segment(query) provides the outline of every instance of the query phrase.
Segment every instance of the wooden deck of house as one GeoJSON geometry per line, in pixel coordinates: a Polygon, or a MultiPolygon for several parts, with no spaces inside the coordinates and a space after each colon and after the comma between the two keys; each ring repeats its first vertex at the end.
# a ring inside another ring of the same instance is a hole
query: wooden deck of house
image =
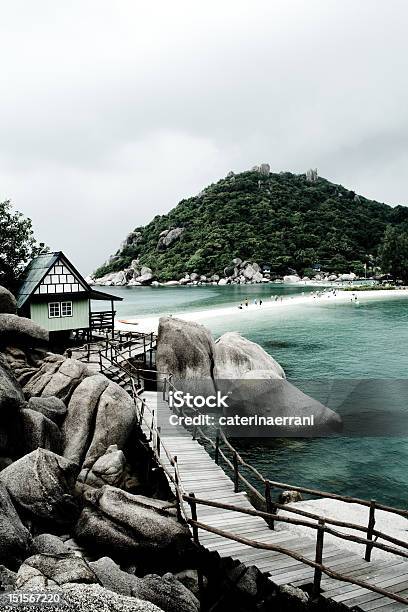
{"type": "MultiPolygon", "coordinates": [[[[156,424],[160,429],[160,441],[172,457],[176,457],[180,481],[187,494],[194,493],[197,498],[220,502],[251,510],[252,506],[245,492],[234,493],[234,483],[214,461],[200,443],[183,427],[171,425],[169,419],[171,412],[167,402],[156,392],[143,392],[143,398],[155,416],[156,424]]],[[[268,550],[261,550],[202,529],[198,529],[199,543],[210,551],[215,551],[222,557],[230,557],[250,566],[255,566],[276,585],[291,585],[297,587],[310,587],[313,582],[314,569],[282,553],[268,550]]],[[[279,546],[301,554],[310,559],[315,558],[316,541],[309,537],[301,537],[289,528],[271,530],[263,518],[229,510],[197,505],[197,521],[214,528],[226,530],[244,538],[279,546]]],[[[358,555],[330,543],[324,546],[322,563],[335,571],[395,592],[405,598],[408,594],[408,562],[396,556],[394,561],[384,560],[368,562],[358,555]]],[[[406,605],[392,600],[377,593],[346,582],[333,579],[323,575],[321,582],[321,596],[334,604],[342,604],[343,609],[385,612],[391,612],[408,609],[406,605]]],[[[161,460],[169,471],[173,470],[169,457],[162,451],[161,460]]],[[[141,426],[148,439],[150,434],[149,426],[145,423],[141,426]]]]}

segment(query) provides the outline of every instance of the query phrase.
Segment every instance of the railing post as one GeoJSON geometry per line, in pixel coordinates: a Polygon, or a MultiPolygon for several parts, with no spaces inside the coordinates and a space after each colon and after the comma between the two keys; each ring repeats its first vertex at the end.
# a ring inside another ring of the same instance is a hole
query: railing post
{"type": "Polygon", "coordinates": [[[175,467],[174,474],[176,490],[176,502],[177,514],[177,518],[181,523],[182,519],[182,516],[180,504],[179,487],[179,482],[177,464],[177,456],[173,456],[174,469],[175,467]]]}
{"type": "Polygon", "coordinates": [[[219,464],[219,454],[220,436],[220,431],[217,427],[216,435],[215,448],[215,463],[218,464],[219,464]]]}
{"type": "Polygon", "coordinates": [[[234,476],[234,492],[237,493],[239,492],[239,476],[238,459],[237,452],[234,452],[233,458],[234,476]]]}
{"type": "Polygon", "coordinates": [[[170,387],[172,383],[172,379],[173,375],[170,373],[168,377],[168,383],[167,396],[167,400],[169,403],[169,399],[170,387]]]}
{"type": "Polygon", "coordinates": [[[99,366],[101,374],[103,372],[102,357],[102,350],[100,350],[99,353],[99,366]]]}
{"type": "Polygon", "coordinates": [[[149,442],[152,442],[153,438],[154,419],[154,408],[152,411],[152,417],[150,430],[149,437],[149,442]]]}
{"type": "MultiPolygon", "coordinates": [[[[269,480],[265,480],[265,494],[266,512],[272,514],[274,510],[272,503],[271,496],[271,486],[269,480]]],[[[268,523],[269,528],[273,530],[274,528],[274,519],[268,519],[267,523],[268,523]]]]}
{"type": "MultiPolygon", "coordinates": [[[[316,540],[316,547],[315,562],[320,565],[322,565],[323,557],[324,535],[325,529],[325,520],[321,518],[318,523],[317,535],[316,540]]],[[[321,583],[322,571],[321,569],[316,567],[315,569],[314,576],[312,596],[312,599],[316,599],[319,595],[321,590],[320,587],[321,583]]]]}
{"type": "Polygon", "coordinates": [[[162,398],[164,402],[166,399],[166,392],[167,378],[165,377],[163,381],[163,385],[162,398]]]}
{"type": "MultiPolygon", "coordinates": [[[[195,501],[195,495],[194,493],[190,493],[190,497],[194,498],[194,502],[193,500],[189,500],[189,504],[191,509],[191,517],[193,521],[197,522],[197,505],[195,501]]],[[[198,529],[196,525],[192,525],[193,537],[195,543],[199,545],[199,540],[198,529]]]]}
{"type": "Polygon", "coordinates": [[[161,431],[161,427],[159,425],[157,428],[157,435],[156,439],[157,453],[158,457],[160,457],[160,452],[161,440],[160,433],[161,431]]]}
{"type": "Polygon", "coordinates": [[[371,500],[370,504],[368,525],[367,538],[370,542],[367,542],[365,554],[365,561],[371,561],[371,556],[373,545],[371,542],[373,538],[373,532],[375,524],[375,506],[376,502],[375,500],[371,500]]]}
{"type": "Polygon", "coordinates": [[[196,440],[197,436],[197,425],[194,425],[193,430],[193,440],[196,440]]]}

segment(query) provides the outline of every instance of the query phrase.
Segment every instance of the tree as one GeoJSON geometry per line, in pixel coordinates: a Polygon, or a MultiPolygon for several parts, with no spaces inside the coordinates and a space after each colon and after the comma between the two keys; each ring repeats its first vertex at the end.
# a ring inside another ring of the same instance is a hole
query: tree
{"type": "Polygon", "coordinates": [[[45,244],[36,242],[33,231],[31,219],[24,217],[22,213],[13,210],[10,199],[0,203],[0,284],[10,287],[14,286],[21,271],[25,264],[33,257],[46,250],[45,244]]]}
{"type": "Polygon", "coordinates": [[[380,249],[380,258],[382,270],[391,274],[394,279],[401,279],[405,282],[408,282],[408,231],[397,227],[387,226],[380,249]]]}

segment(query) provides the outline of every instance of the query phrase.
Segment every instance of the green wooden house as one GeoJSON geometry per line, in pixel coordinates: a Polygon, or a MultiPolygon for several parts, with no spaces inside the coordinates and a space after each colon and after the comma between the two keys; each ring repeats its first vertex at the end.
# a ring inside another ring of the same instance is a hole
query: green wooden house
{"type": "Polygon", "coordinates": [[[114,307],[114,301],[123,299],[114,295],[94,290],[61,251],[39,255],[33,259],[24,271],[17,293],[17,303],[18,313],[33,320],[55,336],[69,336],[72,332],[90,338],[93,332],[113,333],[115,312],[114,307]],[[98,308],[93,311],[91,303],[95,300],[108,302],[110,307],[104,310],[98,308]]]}

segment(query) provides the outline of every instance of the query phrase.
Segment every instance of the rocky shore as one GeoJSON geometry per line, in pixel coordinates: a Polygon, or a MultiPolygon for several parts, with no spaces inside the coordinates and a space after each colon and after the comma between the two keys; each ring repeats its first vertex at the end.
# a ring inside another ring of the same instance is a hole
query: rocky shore
{"type": "MultiPolygon", "coordinates": [[[[35,612],[44,608],[39,605],[7,605],[7,594],[58,594],[65,603],[52,606],[55,611],[198,612],[203,596],[198,575],[205,574],[201,585],[208,602],[223,600],[224,609],[267,611],[277,598],[288,611],[301,604],[306,595],[276,591],[259,571],[230,560],[223,560],[193,543],[188,526],[177,519],[175,499],[141,434],[133,401],[121,387],[101,374],[94,374],[83,362],[48,351],[48,333],[31,321],[17,316],[14,296],[0,288],[0,608],[6,612],[17,609],[35,612]]],[[[163,347],[173,344],[174,334],[163,329],[163,347]]],[[[201,351],[198,339],[196,344],[190,340],[191,351],[201,351]]],[[[215,347],[210,343],[206,358],[211,359],[215,347]]],[[[280,372],[276,363],[272,369],[280,372]]]]}
{"type": "Polygon", "coordinates": [[[2,289],[0,293],[0,506],[0,592],[58,589],[83,604],[84,609],[103,609],[95,603],[111,600],[115,603],[108,609],[133,610],[195,611],[200,607],[195,594],[198,556],[187,527],[177,520],[172,496],[165,482],[154,473],[147,475],[148,458],[137,427],[135,407],[129,395],[118,385],[102,375],[90,372],[85,363],[47,351],[48,333],[30,320],[16,316],[14,296],[2,289]],[[91,597],[95,607],[85,608],[91,597]]]}
{"type": "Polygon", "coordinates": [[[301,277],[295,273],[290,274],[280,277],[271,274],[268,267],[262,266],[254,261],[244,261],[239,258],[234,258],[230,265],[224,268],[223,275],[215,274],[201,275],[195,272],[190,273],[186,272],[182,278],[160,282],[151,268],[141,265],[138,259],[133,260],[129,268],[115,272],[111,272],[99,278],[92,276],[86,277],[90,285],[111,286],[187,286],[204,285],[253,284],[270,283],[278,281],[289,283],[307,283],[311,282],[322,283],[348,282],[356,280],[357,276],[353,273],[341,274],[331,274],[327,272],[316,273],[312,278],[307,276],[301,277]]]}

